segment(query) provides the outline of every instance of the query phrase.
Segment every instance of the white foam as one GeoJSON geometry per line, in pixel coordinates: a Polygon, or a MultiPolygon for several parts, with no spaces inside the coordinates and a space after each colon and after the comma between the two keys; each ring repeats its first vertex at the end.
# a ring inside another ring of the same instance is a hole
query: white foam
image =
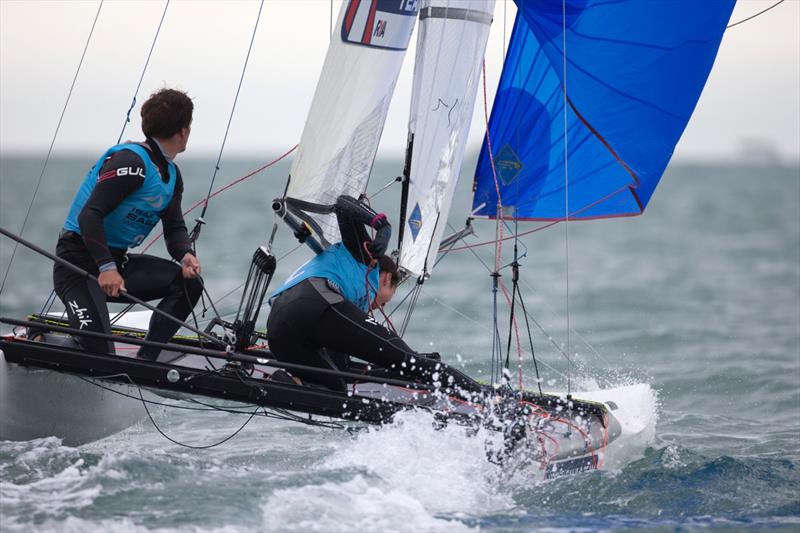
{"type": "Polygon", "coordinates": [[[102,490],[100,483],[87,479],[82,472],[83,460],[79,458],[76,462],[52,476],[22,485],[0,481],[0,498],[5,508],[9,508],[32,505],[37,512],[52,515],[56,515],[64,511],[77,509],[90,506],[102,490]]]}
{"type": "Polygon", "coordinates": [[[1,467],[8,468],[13,464],[29,471],[36,471],[38,462],[46,460],[55,454],[78,456],[77,449],[62,445],[61,439],[54,437],[47,437],[45,438],[35,439],[28,441],[0,441],[2,445],[4,453],[13,453],[14,457],[13,463],[3,463],[1,467]]]}
{"type": "Polygon", "coordinates": [[[484,432],[469,438],[463,426],[451,425],[441,430],[433,429],[431,416],[426,413],[407,412],[397,415],[395,424],[361,434],[353,441],[341,443],[338,450],[324,464],[331,468],[365,470],[379,478],[395,489],[416,499],[430,512],[447,513],[474,513],[478,508],[482,514],[497,509],[506,509],[513,506],[510,496],[500,491],[493,480],[498,467],[488,462],[486,457],[484,432]]]}
{"type": "Polygon", "coordinates": [[[30,472],[25,481],[15,483],[0,479],[0,499],[5,514],[23,516],[39,515],[57,520],[64,515],[93,505],[99,496],[109,496],[113,491],[103,485],[106,480],[125,480],[130,475],[119,467],[120,462],[127,461],[131,454],[119,451],[114,454],[103,455],[96,465],[87,465],[78,449],[62,446],[58,438],[46,438],[23,443],[4,443],[4,446],[18,447],[20,452],[7,467],[30,472]]]}
{"type": "MultiPolygon", "coordinates": [[[[3,521],[3,531],[9,533],[37,531],[57,531],[61,533],[85,533],[91,531],[112,531],[116,533],[136,533],[151,532],[155,530],[137,525],[129,519],[125,518],[113,520],[86,520],[71,516],[69,516],[62,520],[48,520],[34,527],[29,523],[20,523],[12,518],[7,521],[3,521]]],[[[156,531],[164,532],[170,530],[162,530],[160,529],[156,531]]]]}
{"type": "Polygon", "coordinates": [[[378,479],[357,475],[351,480],[338,483],[331,482],[275,491],[262,506],[263,518],[263,528],[267,530],[297,531],[470,531],[469,527],[458,521],[434,517],[419,500],[399,487],[394,487],[378,479]]]}

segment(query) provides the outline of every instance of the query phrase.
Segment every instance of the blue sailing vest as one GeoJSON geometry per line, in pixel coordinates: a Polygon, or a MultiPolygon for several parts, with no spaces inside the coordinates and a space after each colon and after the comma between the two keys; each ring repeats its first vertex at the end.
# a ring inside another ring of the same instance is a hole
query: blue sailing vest
{"type": "Polygon", "coordinates": [[[379,271],[377,267],[369,271],[368,277],[370,288],[366,283],[368,267],[354,258],[341,241],[331,246],[301,266],[273,293],[272,298],[293,287],[302,281],[311,278],[325,278],[337,286],[343,297],[367,313],[378,287],[379,271]]]}
{"type": "Polygon", "coordinates": [[[103,154],[85,177],[74,199],[64,225],[65,229],[80,234],[78,217],[95,186],[101,169],[106,158],[122,150],[130,150],[137,154],[145,164],[145,174],[142,186],[126,198],[110,213],[104,219],[104,229],[108,246],[112,248],[126,249],[138,246],[147,236],[158,222],[172,199],[176,182],[176,167],[172,161],[168,161],[168,182],[164,183],[159,170],[150,157],[147,149],[135,142],[113,146],[103,154]]]}

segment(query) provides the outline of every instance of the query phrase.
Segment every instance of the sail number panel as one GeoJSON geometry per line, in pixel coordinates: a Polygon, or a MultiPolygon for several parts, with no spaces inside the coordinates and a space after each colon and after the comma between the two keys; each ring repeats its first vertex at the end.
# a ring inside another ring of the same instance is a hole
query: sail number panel
{"type": "Polygon", "coordinates": [[[417,0],[350,0],[342,20],[341,37],[343,42],[379,48],[398,50],[406,50],[416,21],[418,9],[417,0]]]}

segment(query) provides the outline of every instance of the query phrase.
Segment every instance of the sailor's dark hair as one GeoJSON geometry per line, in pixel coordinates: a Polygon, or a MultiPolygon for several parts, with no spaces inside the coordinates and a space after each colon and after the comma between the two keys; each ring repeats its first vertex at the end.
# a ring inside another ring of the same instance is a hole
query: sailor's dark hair
{"type": "Polygon", "coordinates": [[[391,280],[393,286],[397,286],[401,281],[401,277],[396,264],[388,255],[384,255],[379,258],[379,269],[381,273],[387,272],[391,274],[391,280]]]}
{"type": "Polygon", "coordinates": [[[165,139],[171,137],[183,128],[188,128],[192,121],[193,103],[186,93],[180,90],[164,88],[153,93],[141,107],[142,131],[148,137],[165,139]]]}

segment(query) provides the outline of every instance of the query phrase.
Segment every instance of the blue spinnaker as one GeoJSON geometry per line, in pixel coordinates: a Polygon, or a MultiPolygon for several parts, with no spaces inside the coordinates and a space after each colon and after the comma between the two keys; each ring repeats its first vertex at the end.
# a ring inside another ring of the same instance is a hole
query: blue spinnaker
{"type": "Polygon", "coordinates": [[[506,217],[536,220],[556,220],[565,218],[565,151],[564,86],[567,94],[566,135],[568,152],[569,218],[578,219],[637,215],[643,212],[694,109],[712,67],[735,0],[566,0],[566,17],[562,16],[562,0],[516,0],[518,12],[489,124],[489,134],[483,144],[475,176],[473,206],[476,216],[497,216],[497,186],[506,217]],[[496,183],[489,155],[489,141],[495,165],[496,183]],[[566,55],[562,43],[566,25],[566,55]],[[563,74],[566,56],[566,82],[563,74]]]}

